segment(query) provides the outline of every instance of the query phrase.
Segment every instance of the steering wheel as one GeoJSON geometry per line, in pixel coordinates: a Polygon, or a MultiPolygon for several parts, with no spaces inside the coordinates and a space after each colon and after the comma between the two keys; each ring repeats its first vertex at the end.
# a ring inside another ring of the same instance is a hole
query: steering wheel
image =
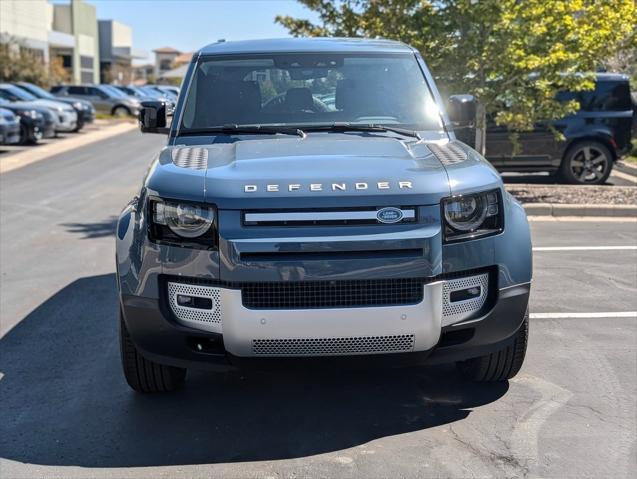
{"type": "MultiPolygon", "coordinates": [[[[288,111],[285,104],[286,93],[281,93],[270,99],[262,105],[262,111],[269,113],[280,113],[288,111]]],[[[313,103],[312,108],[301,110],[301,112],[310,113],[314,113],[329,112],[330,110],[326,104],[313,96],[313,103]]]]}

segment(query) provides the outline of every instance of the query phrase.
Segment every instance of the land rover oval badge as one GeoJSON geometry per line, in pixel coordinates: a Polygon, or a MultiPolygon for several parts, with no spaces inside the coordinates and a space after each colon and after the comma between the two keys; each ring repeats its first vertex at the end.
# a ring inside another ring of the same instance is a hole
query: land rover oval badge
{"type": "Polygon", "coordinates": [[[388,224],[395,223],[401,221],[403,217],[403,213],[401,209],[393,207],[386,207],[381,209],[377,213],[377,219],[379,222],[388,224]]]}

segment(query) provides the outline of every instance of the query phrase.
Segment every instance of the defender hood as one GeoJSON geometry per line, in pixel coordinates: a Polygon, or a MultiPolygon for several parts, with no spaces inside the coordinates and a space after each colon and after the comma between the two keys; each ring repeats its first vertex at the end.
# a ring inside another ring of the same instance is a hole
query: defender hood
{"type": "Polygon", "coordinates": [[[162,151],[157,168],[153,173],[149,187],[164,196],[210,202],[224,209],[269,208],[309,208],[318,207],[434,205],[452,193],[446,168],[435,149],[441,147],[420,141],[370,135],[329,133],[325,134],[312,134],[307,137],[261,138],[193,146],[181,146],[167,147],[162,151]]]}

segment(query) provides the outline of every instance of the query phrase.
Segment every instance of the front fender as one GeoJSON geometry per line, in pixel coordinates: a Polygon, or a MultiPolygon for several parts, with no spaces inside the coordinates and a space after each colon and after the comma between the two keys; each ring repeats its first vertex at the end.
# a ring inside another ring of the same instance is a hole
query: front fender
{"type": "Polygon", "coordinates": [[[532,276],[532,243],[530,229],[526,213],[520,202],[506,191],[503,196],[505,212],[504,233],[495,237],[495,260],[499,268],[499,282],[500,288],[504,288],[519,284],[531,282],[532,276]]]}

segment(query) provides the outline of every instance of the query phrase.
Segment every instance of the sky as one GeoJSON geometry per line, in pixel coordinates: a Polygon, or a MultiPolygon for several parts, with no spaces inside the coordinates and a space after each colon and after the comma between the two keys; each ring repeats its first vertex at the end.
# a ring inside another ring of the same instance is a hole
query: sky
{"type": "Polygon", "coordinates": [[[316,21],[316,15],[294,0],[86,0],[88,4],[96,5],[98,19],[113,19],[131,26],[133,30],[133,48],[145,50],[150,55],[146,61],[136,61],[136,63],[149,63],[154,61],[153,49],[165,46],[170,46],[185,52],[196,50],[219,39],[234,40],[283,37],[289,35],[286,29],[273,22],[277,14],[306,18],[316,21]]]}

